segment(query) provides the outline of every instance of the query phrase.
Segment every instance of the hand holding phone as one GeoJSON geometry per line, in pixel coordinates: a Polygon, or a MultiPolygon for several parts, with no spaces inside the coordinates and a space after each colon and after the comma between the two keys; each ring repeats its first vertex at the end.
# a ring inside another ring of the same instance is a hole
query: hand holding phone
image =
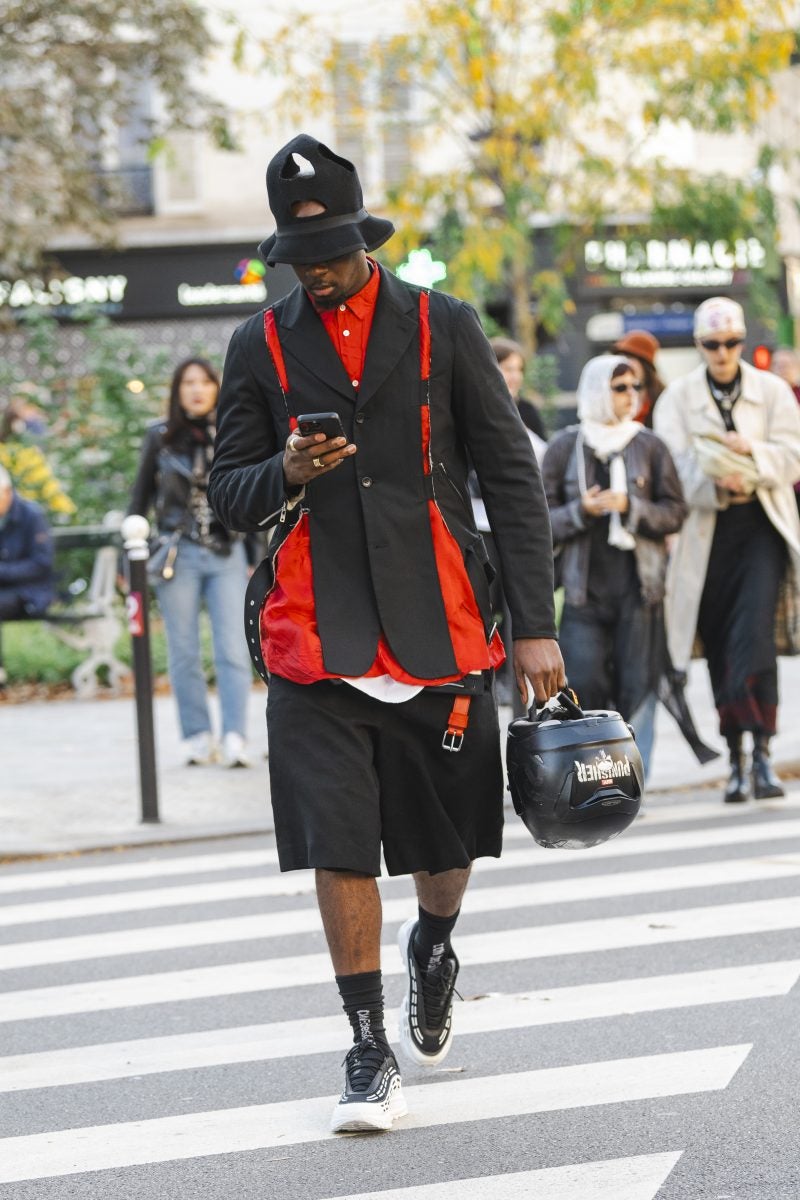
{"type": "Polygon", "coordinates": [[[348,444],[340,417],[335,411],[298,414],[297,427],[287,440],[283,463],[284,475],[288,484],[294,486],[307,484],[317,477],[341,464],[345,457],[355,453],[356,445],[348,444]]]}
{"type": "Polygon", "coordinates": [[[303,437],[323,432],[328,440],[346,436],[338,412],[317,412],[302,414],[297,416],[298,430],[303,437]]]}

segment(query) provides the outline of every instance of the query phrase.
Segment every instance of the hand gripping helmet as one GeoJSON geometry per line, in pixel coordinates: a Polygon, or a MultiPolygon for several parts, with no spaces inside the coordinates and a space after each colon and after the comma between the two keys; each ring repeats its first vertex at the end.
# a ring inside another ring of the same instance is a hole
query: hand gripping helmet
{"type": "Polygon", "coordinates": [[[582,710],[568,692],[564,691],[537,713],[533,707],[527,716],[512,721],[508,728],[507,765],[509,786],[514,806],[537,843],[546,848],[586,848],[598,845],[622,833],[638,815],[643,793],[644,767],[630,727],[616,711],[582,710]]]}

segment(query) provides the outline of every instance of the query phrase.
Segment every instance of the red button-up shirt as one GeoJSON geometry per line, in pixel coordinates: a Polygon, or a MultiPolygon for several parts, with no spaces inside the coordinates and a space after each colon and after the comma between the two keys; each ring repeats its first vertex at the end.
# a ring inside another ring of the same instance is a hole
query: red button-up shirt
{"type": "Polygon", "coordinates": [[[371,274],[369,280],[360,291],[332,310],[316,310],[351,381],[354,391],[358,390],[363,372],[368,342],[380,284],[380,275],[375,265],[371,263],[371,274]]]}

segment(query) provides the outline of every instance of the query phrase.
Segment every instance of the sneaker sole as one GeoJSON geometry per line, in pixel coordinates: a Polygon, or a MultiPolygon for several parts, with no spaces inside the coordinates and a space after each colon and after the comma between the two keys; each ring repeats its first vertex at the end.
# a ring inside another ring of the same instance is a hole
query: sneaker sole
{"type": "Polygon", "coordinates": [[[336,1106],[331,1121],[331,1132],[355,1132],[388,1131],[395,1120],[407,1115],[408,1108],[402,1092],[399,1076],[391,1086],[389,1095],[384,1105],[376,1102],[353,1103],[336,1106]]]}
{"type": "Polygon", "coordinates": [[[438,1065],[445,1059],[451,1048],[453,1036],[452,1015],[450,1028],[447,1039],[441,1048],[434,1054],[425,1054],[413,1040],[410,1029],[410,1011],[408,965],[409,944],[412,931],[417,922],[412,917],[402,925],[398,933],[398,946],[406,975],[407,987],[399,1011],[399,1047],[406,1060],[416,1065],[430,1068],[438,1065]]]}

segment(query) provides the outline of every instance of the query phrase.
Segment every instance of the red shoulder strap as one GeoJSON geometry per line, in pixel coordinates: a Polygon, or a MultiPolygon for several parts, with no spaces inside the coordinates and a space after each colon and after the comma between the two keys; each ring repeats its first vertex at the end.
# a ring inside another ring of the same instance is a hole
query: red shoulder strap
{"type": "Polygon", "coordinates": [[[290,414],[287,398],[289,387],[288,377],[279,338],[273,309],[269,308],[264,311],[264,325],[265,337],[268,349],[279,384],[289,420],[289,428],[293,431],[297,425],[296,418],[290,414]]]}
{"type": "Polygon", "coordinates": [[[420,361],[420,380],[427,381],[430,377],[431,355],[431,337],[429,311],[429,293],[421,290],[419,298],[420,361]]]}

